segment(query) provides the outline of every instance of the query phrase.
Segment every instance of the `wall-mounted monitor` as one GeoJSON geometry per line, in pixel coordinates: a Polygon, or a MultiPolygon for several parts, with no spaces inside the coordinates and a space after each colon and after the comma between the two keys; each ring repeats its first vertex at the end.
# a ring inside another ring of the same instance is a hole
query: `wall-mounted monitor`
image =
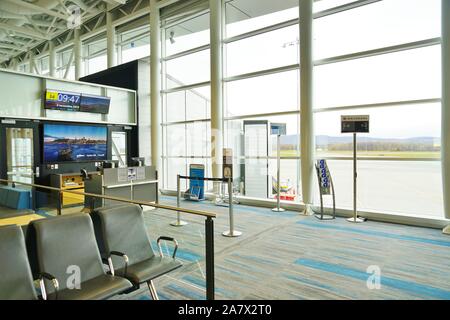
{"type": "Polygon", "coordinates": [[[99,96],[83,94],[81,96],[80,106],[80,110],[78,111],[94,113],[108,114],[109,110],[110,102],[110,98],[108,97],[99,96]]]}
{"type": "Polygon", "coordinates": [[[74,111],[94,113],[107,114],[109,113],[110,101],[110,97],[107,97],[95,95],[84,94],[47,89],[45,92],[44,108],[49,109],[65,111],[74,111]]]}
{"type": "Polygon", "coordinates": [[[45,97],[44,106],[45,109],[49,109],[67,111],[80,111],[80,107],[81,95],[77,93],[52,90],[48,89],[45,93],[45,97]]]}
{"type": "Polygon", "coordinates": [[[45,163],[87,161],[101,161],[107,159],[107,126],[80,125],[58,124],[44,124],[43,129],[43,159],[45,163]]]}

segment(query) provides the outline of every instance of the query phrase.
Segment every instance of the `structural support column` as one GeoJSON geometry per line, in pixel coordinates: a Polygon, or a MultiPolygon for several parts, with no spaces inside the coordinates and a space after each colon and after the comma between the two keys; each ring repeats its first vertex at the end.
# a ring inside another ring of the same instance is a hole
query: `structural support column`
{"type": "Polygon", "coordinates": [[[81,28],[77,27],[74,30],[74,55],[75,75],[75,79],[78,80],[83,76],[82,71],[82,64],[81,47],[82,47],[80,35],[80,29],[81,28]]]}
{"type": "MultiPolygon", "coordinates": [[[[210,0],[210,40],[211,88],[211,147],[212,173],[214,178],[218,178],[222,177],[222,172],[223,134],[223,89],[222,82],[223,74],[222,63],[223,59],[222,42],[223,33],[222,6],[222,0],[210,0]]],[[[219,193],[219,185],[215,182],[214,189],[214,193],[219,193]]]]}
{"type": "MultiPolygon", "coordinates": [[[[442,121],[441,144],[442,169],[443,185],[443,196],[445,217],[450,220],[450,1],[446,0],[442,0],[442,21],[441,19],[442,27],[442,33],[441,37],[442,41],[442,110],[441,117],[442,121]]],[[[444,233],[450,234],[450,225],[444,229],[444,233]]]]}
{"type": "Polygon", "coordinates": [[[160,15],[156,0],[150,0],[150,43],[151,55],[150,72],[151,116],[151,153],[152,165],[155,166],[158,171],[158,177],[162,177],[161,154],[162,133],[161,126],[161,40],[160,19],[160,15]]]}
{"type": "Polygon", "coordinates": [[[10,68],[11,69],[15,71],[18,71],[18,60],[17,58],[13,58],[11,61],[10,68]]]}
{"type": "Polygon", "coordinates": [[[112,14],[109,10],[106,13],[106,18],[107,40],[107,67],[110,68],[115,66],[116,64],[116,40],[115,42],[116,37],[115,28],[112,22],[112,14]]]}
{"type": "Polygon", "coordinates": [[[301,177],[303,200],[305,204],[304,214],[312,214],[311,208],[313,201],[313,194],[312,190],[313,186],[314,158],[314,141],[313,118],[313,74],[312,37],[313,19],[312,10],[313,0],[300,0],[300,14],[299,12],[300,22],[300,128],[301,164],[301,177]]]}
{"type": "Polygon", "coordinates": [[[31,50],[29,53],[29,72],[32,73],[37,73],[36,70],[35,63],[35,59],[34,54],[31,50]]]}
{"type": "Polygon", "coordinates": [[[55,47],[53,41],[50,40],[49,43],[49,73],[51,77],[56,77],[56,52],[55,47]]]}

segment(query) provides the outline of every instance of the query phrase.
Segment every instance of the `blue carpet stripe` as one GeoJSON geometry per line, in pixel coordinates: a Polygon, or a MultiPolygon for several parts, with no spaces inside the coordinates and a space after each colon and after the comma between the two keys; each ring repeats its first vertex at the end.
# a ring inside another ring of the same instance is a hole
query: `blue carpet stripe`
{"type": "Polygon", "coordinates": [[[296,222],[299,224],[310,227],[317,228],[333,230],[342,231],[369,236],[374,236],[400,240],[417,242],[426,244],[430,244],[439,246],[450,247],[450,241],[438,240],[419,237],[403,235],[394,234],[385,232],[370,230],[363,228],[359,229],[350,227],[338,226],[329,224],[317,223],[304,220],[296,222]]]}
{"type": "MultiPolygon", "coordinates": [[[[413,282],[406,281],[384,276],[381,274],[381,286],[386,286],[405,291],[409,293],[413,293],[423,297],[441,299],[450,300],[450,292],[442,289],[413,282]]],[[[308,259],[297,259],[295,264],[304,266],[323,271],[338,274],[344,276],[353,278],[364,281],[367,281],[369,274],[363,271],[358,270],[339,265],[308,259]]]]}

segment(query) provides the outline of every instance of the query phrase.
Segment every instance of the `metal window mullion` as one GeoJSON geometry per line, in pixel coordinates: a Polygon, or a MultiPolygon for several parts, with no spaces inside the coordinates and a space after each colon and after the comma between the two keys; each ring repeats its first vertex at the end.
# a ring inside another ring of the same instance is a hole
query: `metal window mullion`
{"type": "Polygon", "coordinates": [[[327,16],[346,11],[360,7],[378,2],[383,1],[381,0],[358,0],[360,1],[355,1],[350,3],[335,7],[321,11],[314,13],[313,14],[313,19],[315,19],[327,16]]]}
{"type": "Polygon", "coordinates": [[[185,124],[200,123],[209,122],[212,120],[209,118],[203,118],[205,119],[191,120],[184,120],[180,121],[168,122],[162,123],[162,126],[168,127],[169,126],[185,124]]]}
{"type": "Polygon", "coordinates": [[[441,37],[436,37],[438,38],[434,38],[418,41],[397,45],[385,47],[369,50],[357,52],[349,54],[331,57],[314,61],[314,66],[320,66],[328,64],[349,61],[376,56],[404,51],[417,49],[432,46],[441,44],[441,37]]]}
{"type": "MultiPolygon", "coordinates": [[[[168,29],[169,28],[176,26],[185,22],[199,17],[210,12],[209,8],[201,10],[197,12],[193,13],[185,12],[178,15],[183,17],[170,22],[165,22],[168,18],[162,18],[162,28],[168,29]]],[[[177,18],[174,16],[169,18],[171,19],[177,18]]]]}
{"type": "Polygon", "coordinates": [[[315,114],[316,113],[328,112],[345,110],[360,109],[375,108],[392,107],[408,105],[422,104],[441,103],[441,98],[431,98],[429,99],[409,100],[380,103],[370,104],[352,105],[332,107],[328,108],[320,108],[313,110],[315,114]]]}
{"type": "Polygon", "coordinates": [[[162,60],[167,61],[179,58],[192,54],[196,53],[210,49],[210,44],[206,44],[198,47],[193,48],[177,53],[171,55],[166,57],[163,57],[162,60]]]}
{"type": "Polygon", "coordinates": [[[229,82],[241,80],[258,77],[268,75],[296,70],[299,70],[300,66],[299,64],[291,64],[293,65],[289,65],[275,68],[267,69],[249,73],[228,77],[223,79],[224,82],[229,82]]]}
{"type": "Polygon", "coordinates": [[[241,40],[255,36],[284,28],[295,25],[299,23],[299,19],[295,18],[287,21],[268,26],[255,30],[245,33],[227,38],[223,40],[223,43],[227,44],[233,42],[241,40]]]}
{"type": "Polygon", "coordinates": [[[300,110],[292,110],[294,111],[275,112],[271,113],[255,114],[242,115],[236,116],[224,117],[224,120],[227,121],[237,120],[244,119],[253,118],[266,117],[273,116],[292,115],[296,115],[300,113],[300,110]]]}
{"type": "Polygon", "coordinates": [[[174,88],[166,89],[162,91],[163,94],[172,93],[182,91],[192,90],[193,89],[210,85],[210,81],[206,81],[204,82],[203,82],[187,85],[174,88]]]}

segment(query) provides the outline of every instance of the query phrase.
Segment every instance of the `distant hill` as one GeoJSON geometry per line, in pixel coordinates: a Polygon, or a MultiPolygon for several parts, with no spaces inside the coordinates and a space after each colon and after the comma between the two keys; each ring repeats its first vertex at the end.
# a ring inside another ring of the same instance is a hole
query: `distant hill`
{"type": "MultiPolygon", "coordinates": [[[[358,145],[368,150],[372,150],[376,151],[381,150],[404,151],[438,151],[440,148],[440,139],[435,137],[415,137],[402,139],[400,138],[384,138],[362,137],[358,137],[358,145]]],[[[353,142],[352,135],[338,136],[319,135],[315,137],[316,145],[319,149],[338,150],[350,150],[353,142]]],[[[287,135],[281,137],[282,149],[296,149],[299,144],[299,137],[296,135],[287,135]]]]}

